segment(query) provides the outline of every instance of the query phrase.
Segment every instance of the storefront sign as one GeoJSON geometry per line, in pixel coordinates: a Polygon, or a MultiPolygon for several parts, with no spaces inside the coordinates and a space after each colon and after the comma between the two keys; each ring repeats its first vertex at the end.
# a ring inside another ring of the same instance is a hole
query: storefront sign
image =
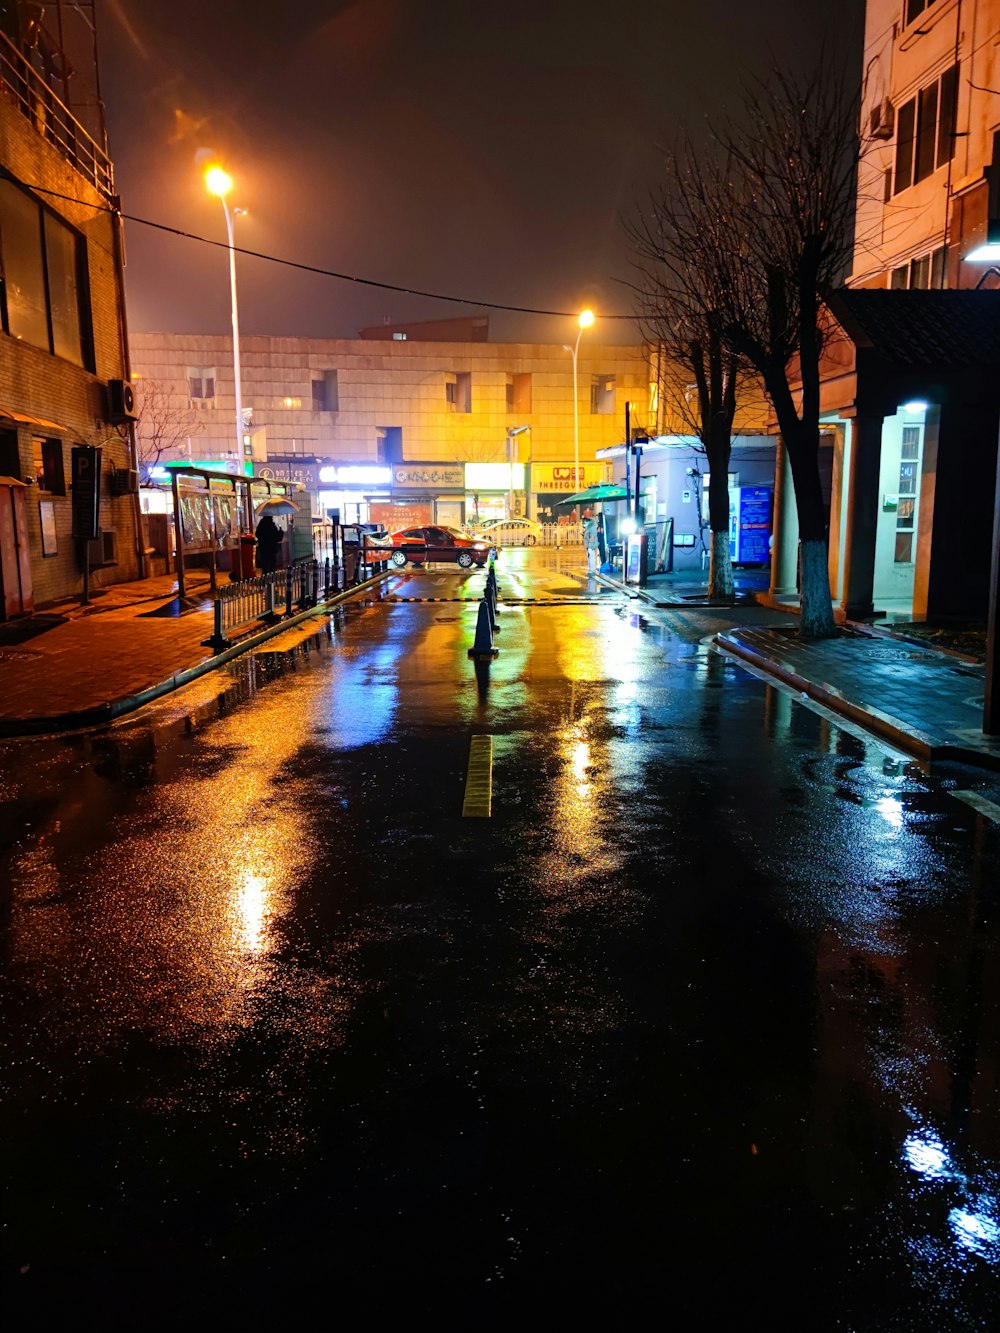
{"type": "Polygon", "coordinates": [[[532,467],[531,480],[533,491],[540,494],[558,492],[570,494],[604,481],[605,465],[594,463],[581,463],[576,470],[572,464],[545,464],[533,463],[532,467]]]}
{"type": "Polygon", "coordinates": [[[504,463],[467,463],[464,468],[465,476],[465,486],[467,491],[492,490],[497,491],[524,490],[524,465],[519,463],[510,464],[504,463]]]}
{"type": "Polygon", "coordinates": [[[462,464],[436,464],[396,466],[392,471],[392,483],[395,489],[429,489],[462,488],[465,481],[465,470],[462,464]]]}
{"type": "Polygon", "coordinates": [[[391,469],[383,466],[365,464],[359,465],[351,464],[347,465],[324,466],[319,469],[319,482],[325,485],[382,487],[389,487],[391,480],[391,469]]]}
{"type": "Polygon", "coordinates": [[[212,459],[192,458],[194,459],[171,460],[162,465],[167,469],[187,468],[192,467],[208,471],[212,471],[234,475],[253,475],[253,469],[250,462],[241,463],[238,459],[212,459]]]}
{"type": "Polygon", "coordinates": [[[307,488],[316,489],[322,472],[315,464],[298,463],[281,463],[276,461],[265,465],[255,465],[254,474],[259,480],[276,481],[292,481],[304,484],[307,488]]]}
{"type": "Polygon", "coordinates": [[[399,505],[386,502],[372,502],[369,506],[370,522],[383,524],[390,534],[407,528],[432,524],[432,506],[430,501],[426,503],[417,503],[406,505],[399,505]]]}

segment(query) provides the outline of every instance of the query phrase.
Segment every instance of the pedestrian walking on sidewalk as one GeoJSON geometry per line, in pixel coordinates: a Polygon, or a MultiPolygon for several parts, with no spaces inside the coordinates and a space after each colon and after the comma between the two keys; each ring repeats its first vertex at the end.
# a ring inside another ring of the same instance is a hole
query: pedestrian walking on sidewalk
{"type": "Polygon", "coordinates": [[[269,514],[265,514],[258,523],[255,534],[257,542],[256,553],[256,564],[262,573],[274,572],[277,567],[277,555],[284,537],[284,532],[269,514]]]}
{"type": "Polygon", "coordinates": [[[593,574],[597,572],[597,565],[599,550],[599,544],[596,523],[592,517],[585,517],[583,523],[583,536],[584,546],[587,556],[588,573],[593,574]]]}

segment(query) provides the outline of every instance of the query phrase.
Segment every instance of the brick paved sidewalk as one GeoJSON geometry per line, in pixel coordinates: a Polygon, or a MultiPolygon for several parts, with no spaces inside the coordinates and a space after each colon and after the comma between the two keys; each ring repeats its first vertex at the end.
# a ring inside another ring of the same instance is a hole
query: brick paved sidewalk
{"type": "MultiPolygon", "coordinates": [[[[99,725],[122,715],[212,669],[317,612],[315,607],[246,636],[221,655],[202,645],[213,632],[213,610],[207,575],[188,571],[186,600],[182,609],[178,603],[174,576],[163,576],[112,587],[85,608],[75,602],[53,607],[35,618],[0,624],[0,736],[39,734],[99,725]]],[[[356,587],[330,601],[353,595],[356,587]]]]}
{"type": "Polygon", "coordinates": [[[883,633],[870,633],[854,627],[844,629],[836,639],[811,642],[800,640],[792,626],[785,628],[735,628],[716,636],[720,646],[927,762],[948,757],[1000,768],[1000,737],[987,737],[982,733],[985,670],[981,665],[883,633]]]}

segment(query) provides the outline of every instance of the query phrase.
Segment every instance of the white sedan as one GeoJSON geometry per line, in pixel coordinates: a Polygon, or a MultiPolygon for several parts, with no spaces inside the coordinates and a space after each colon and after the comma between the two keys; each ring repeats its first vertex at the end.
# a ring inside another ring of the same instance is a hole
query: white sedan
{"type": "Polygon", "coordinates": [[[490,521],[476,529],[475,536],[491,541],[496,547],[525,546],[534,546],[541,538],[541,525],[532,520],[524,518],[511,518],[490,521]]]}

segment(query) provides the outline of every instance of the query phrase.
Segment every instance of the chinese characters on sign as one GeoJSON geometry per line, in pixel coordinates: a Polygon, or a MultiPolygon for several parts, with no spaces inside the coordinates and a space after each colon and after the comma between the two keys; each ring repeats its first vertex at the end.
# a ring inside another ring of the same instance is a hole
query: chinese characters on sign
{"type": "Polygon", "coordinates": [[[462,465],[445,465],[430,464],[421,466],[417,465],[398,466],[393,469],[393,486],[402,489],[440,488],[462,488],[464,484],[464,469],[462,465]]]}

